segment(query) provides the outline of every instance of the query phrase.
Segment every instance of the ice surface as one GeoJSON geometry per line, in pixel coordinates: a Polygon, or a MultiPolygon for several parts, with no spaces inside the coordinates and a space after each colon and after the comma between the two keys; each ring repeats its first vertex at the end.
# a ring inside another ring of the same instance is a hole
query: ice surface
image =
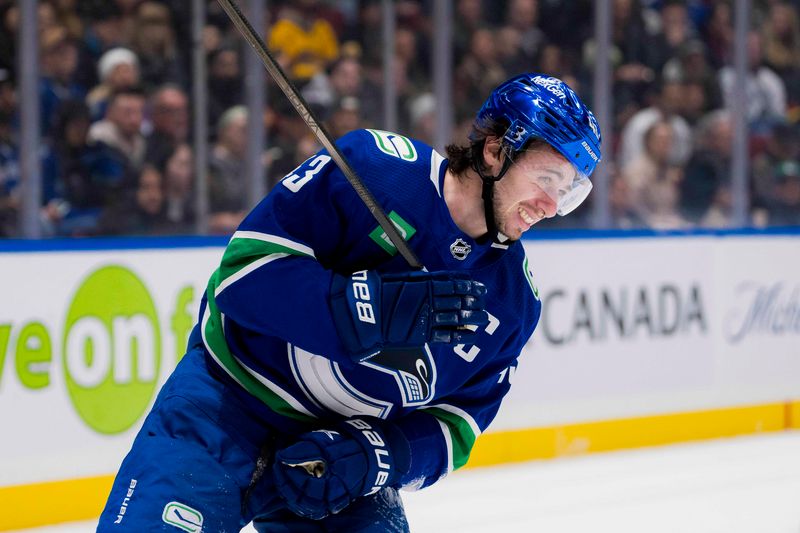
{"type": "MultiPolygon", "coordinates": [[[[435,486],[416,493],[402,493],[413,533],[476,532],[505,533],[642,533],[800,533],[800,431],[795,431],[617,452],[456,472],[435,486]]],[[[27,530],[31,533],[86,533],[94,531],[94,524],[87,522],[27,530]]],[[[242,532],[254,533],[252,527],[242,532]]]]}

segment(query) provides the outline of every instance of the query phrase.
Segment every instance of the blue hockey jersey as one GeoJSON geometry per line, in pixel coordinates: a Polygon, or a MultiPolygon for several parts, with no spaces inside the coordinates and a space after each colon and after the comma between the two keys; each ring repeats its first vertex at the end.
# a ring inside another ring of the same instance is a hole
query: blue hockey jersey
{"type": "Polygon", "coordinates": [[[200,328],[207,353],[251,398],[257,399],[268,422],[289,434],[314,429],[350,416],[369,415],[393,421],[408,437],[412,452],[411,472],[401,481],[407,487],[421,488],[465,464],[476,438],[490,425],[509,386],[519,353],[537,325],[541,306],[521,244],[479,243],[462,232],[453,221],[442,194],[447,161],[427,145],[391,132],[359,129],[340,138],[338,146],[428,271],[464,270],[486,285],[489,322],[474,345],[432,345],[410,350],[386,350],[359,364],[349,358],[334,328],[328,297],[333,272],[348,274],[358,270],[401,271],[409,268],[325,149],[310,158],[279,183],[244,220],[226,247],[220,266],[212,276],[201,307],[200,328]]]}

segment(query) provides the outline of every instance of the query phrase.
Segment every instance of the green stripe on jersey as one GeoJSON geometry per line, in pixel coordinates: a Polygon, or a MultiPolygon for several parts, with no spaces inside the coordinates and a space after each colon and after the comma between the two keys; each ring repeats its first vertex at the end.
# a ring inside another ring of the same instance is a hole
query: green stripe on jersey
{"type": "Polygon", "coordinates": [[[227,246],[223,256],[219,270],[220,280],[215,289],[217,294],[226,287],[267,262],[292,255],[300,256],[315,257],[312,249],[304,245],[276,236],[262,233],[245,231],[237,231],[233,236],[227,246]]]}
{"type": "Polygon", "coordinates": [[[277,385],[247,369],[231,352],[225,338],[222,314],[216,305],[216,298],[224,289],[266,263],[291,256],[315,258],[311,248],[278,236],[255,232],[237,231],[232,237],[224,253],[219,269],[211,276],[207,289],[207,307],[201,327],[203,340],[212,357],[246,390],[276,412],[287,417],[306,422],[315,420],[312,414],[297,400],[277,385]]]}
{"type": "Polygon", "coordinates": [[[450,434],[452,445],[452,460],[453,470],[456,470],[466,464],[473,446],[476,440],[477,436],[468,421],[454,413],[435,407],[425,408],[425,412],[429,413],[444,423],[450,434]]]}
{"type": "Polygon", "coordinates": [[[202,336],[206,347],[212,356],[242,387],[277,413],[304,422],[311,422],[316,419],[296,400],[272,383],[272,389],[246,370],[230,351],[225,338],[221,313],[217,307],[214,294],[216,283],[220,276],[218,269],[212,276],[207,289],[207,307],[202,326],[202,336]]]}

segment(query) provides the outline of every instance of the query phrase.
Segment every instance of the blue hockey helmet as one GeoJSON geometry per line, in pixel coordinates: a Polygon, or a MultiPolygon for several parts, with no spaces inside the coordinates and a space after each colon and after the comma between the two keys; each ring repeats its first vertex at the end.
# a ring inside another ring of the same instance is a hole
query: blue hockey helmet
{"type": "Polygon", "coordinates": [[[491,93],[479,111],[475,121],[478,128],[488,128],[495,124],[507,125],[502,141],[511,154],[524,150],[530,140],[539,139],[545,141],[565,157],[574,167],[576,175],[571,191],[559,199],[558,214],[564,215],[576,208],[586,197],[591,189],[591,183],[588,178],[594,170],[601,158],[601,138],[599,126],[594,116],[571,88],[559,79],[541,74],[530,73],[517,76],[501,84],[491,93]]]}

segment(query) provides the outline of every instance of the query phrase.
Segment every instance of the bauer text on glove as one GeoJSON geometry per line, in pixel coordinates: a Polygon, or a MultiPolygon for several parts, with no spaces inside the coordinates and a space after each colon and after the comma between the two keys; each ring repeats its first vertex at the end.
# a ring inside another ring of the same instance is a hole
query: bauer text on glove
{"type": "Polygon", "coordinates": [[[295,444],[280,450],[276,453],[273,473],[278,491],[292,511],[299,515],[314,519],[321,519],[329,514],[339,512],[358,497],[373,494],[385,487],[392,486],[408,470],[410,462],[410,448],[407,440],[400,430],[390,423],[370,417],[348,419],[331,430],[318,430],[302,435],[295,444]]]}

